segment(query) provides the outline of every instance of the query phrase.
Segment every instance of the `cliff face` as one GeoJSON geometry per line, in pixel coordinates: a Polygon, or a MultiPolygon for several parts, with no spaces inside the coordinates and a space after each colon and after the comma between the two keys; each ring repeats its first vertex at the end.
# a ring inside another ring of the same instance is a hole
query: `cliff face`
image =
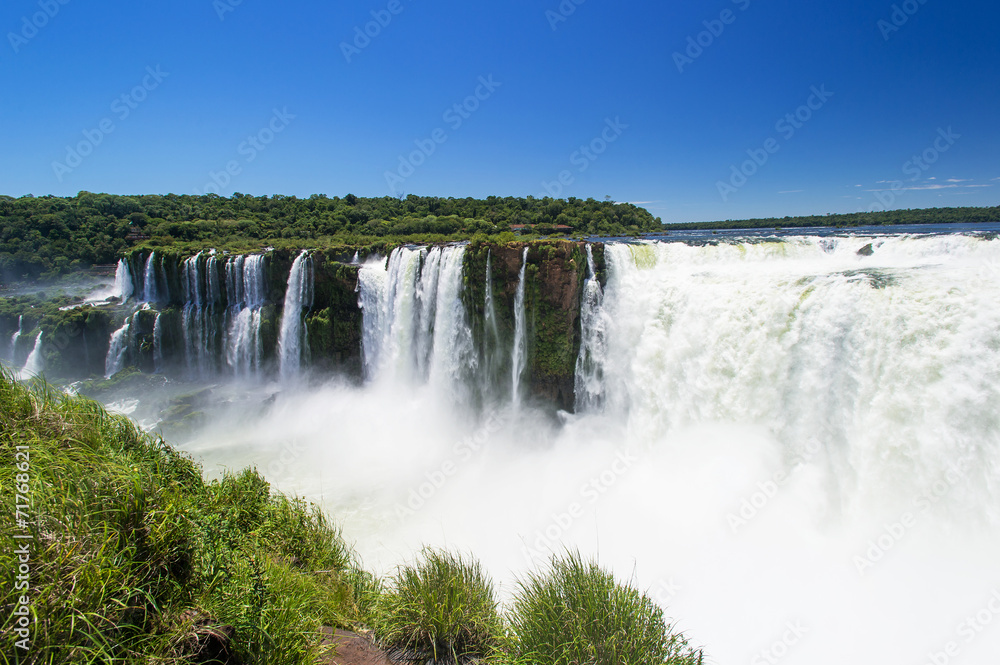
{"type": "MultiPolygon", "coordinates": [[[[277,250],[239,258],[205,252],[194,257],[157,252],[151,261],[149,252],[137,252],[127,258],[135,286],[135,299],[126,306],[85,307],[51,316],[25,315],[25,330],[45,330],[46,373],[54,377],[81,378],[104,373],[112,333],[119,330],[127,348],[119,368],[130,367],[177,377],[270,376],[278,372],[280,334],[289,275],[299,251],[277,250]]],[[[475,349],[475,385],[470,388],[482,403],[503,403],[517,392],[518,398],[555,409],[574,409],[574,377],[581,336],[579,312],[583,283],[588,273],[587,243],[561,240],[506,243],[474,242],[464,247],[461,296],[475,349]],[[514,342],[523,269],[524,353],[514,353],[514,342]],[[515,383],[512,378],[515,355],[521,358],[524,369],[515,383]]],[[[309,301],[303,303],[304,348],[301,367],[323,374],[338,373],[360,380],[362,373],[363,314],[359,304],[359,266],[349,262],[349,256],[311,250],[312,279],[309,301]]],[[[603,245],[590,245],[596,274],[604,281],[603,245]]],[[[22,363],[33,338],[22,335],[13,364],[22,363]]],[[[0,312],[0,331],[10,337],[17,318],[0,312]]]]}
{"type": "MultiPolygon", "coordinates": [[[[513,345],[515,325],[515,303],[522,265],[525,269],[525,309],[527,328],[527,362],[525,377],[529,397],[564,410],[573,410],[575,365],[580,343],[579,315],[580,299],[586,269],[586,244],[560,240],[529,243],[517,242],[506,244],[484,243],[470,245],[465,254],[465,287],[463,296],[477,346],[488,356],[492,346],[507,350],[513,345]],[[487,294],[487,274],[491,279],[493,304],[498,330],[495,344],[491,344],[492,331],[486,323],[487,294]]],[[[493,358],[483,358],[482,362],[499,364],[498,375],[503,376],[510,373],[510,358],[498,352],[493,358]]]]}
{"type": "Polygon", "coordinates": [[[359,379],[362,371],[361,360],[362,312],[358,304],[358,266],[341,263],[318,251],[314,255],[314,299],[313,308],[306,318],[312,366],[325,371],[339,371],[359,379]]]}
{"type": "Polygon", "coordinates": [[[39,307],[25,306],[23,316],[5,313],[0,315],[0,344],[5,345],[7,349],[0,348],[0,355],[15,368],[21,368],[33,349],[38,333],[44,333],[41,353],[47,377],[63,379],[70,379],[102,374],[109,345],[111,314],[103,308],[84,306],[60,311],[56,306],[46,306],[44,311],[39,311],[39,307]],[[21,333],[15,341],[14,334],[19,330],[19,322],[21,333]]]}

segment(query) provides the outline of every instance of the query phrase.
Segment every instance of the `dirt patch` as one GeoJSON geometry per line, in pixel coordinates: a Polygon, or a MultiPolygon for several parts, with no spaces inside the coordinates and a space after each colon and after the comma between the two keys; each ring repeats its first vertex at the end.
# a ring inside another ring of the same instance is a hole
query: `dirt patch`
{"type": "Polygon", "coordinates": [[[385,652],[375,646],[368,637],[347,631],[325,627],[322,630],[326,636],[323,645],[333,645],[335,655],[328,655],[321,659],[317,665],[399,665],[399,661],[391,660],[385,652]]]}

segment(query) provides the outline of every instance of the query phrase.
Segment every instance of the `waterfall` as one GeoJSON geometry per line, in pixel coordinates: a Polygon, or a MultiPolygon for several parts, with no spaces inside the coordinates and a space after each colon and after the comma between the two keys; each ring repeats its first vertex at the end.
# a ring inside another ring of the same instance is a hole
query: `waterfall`
{"type": "Polygon", "coordinates": [[[433,342],[431,346],[428,379],[431,384],[440,386],[448,391],[455,397],[465,389],[464,383],[475,374],[475,359],[471,330],[467,322],[465,308],[461,297],[463,286],[462,278],[465,246],[434,248],[440,253],[440,261],[433,265],[439,274],[436,280],[435,311],[433,323],[433,342]]]}
{"type": "Polygon", "coordinates": [[[526,366],[527,342],[525,303],[525,277],[528,253],[528,246],[523,249],[522,265],[520,270],[514,308],[515,324],[514,338],[512,349],[512,366],[511,370],[512,392],[512,402],[515,407],[519,406],[521,401],[521,381],[526,366]]]}
{"type": "Polygon", "coordinates": [[[200,253],[185,260],[181,269],[181,281],[182,291],[185,303],[182,310],[182,331],[184,339],[185,357],[188,373],[192,375],[205,375],[205,343],[204,334],[205,330],[202,306],[202,293],[199,266],[200,253]]]}
{"type": "Polygon", "coordinates": [[[44,370],[44,359],[42,355],[43,332],[39,332],[37,336],[32,350],[28,356],[24,365],[18,376],[19,380],[29,379],[39,375],[44,370]]]}
{"type": "Polygon", "coordinates": [[[286,380],[294,379],[299,373],[303,354],[308,348],[307,332],[304,325],[304,311],[312,306],[313,274],[312,260],[307,251],[303,250],[294,261],[289,274],[284,303],[281,326],[278,343],[281,377],[286,380]]]}
{"type": "Polygon", "coordinates": [[[604,391],[603,368],[606,352],[606,329],[607,323],[604,310],[604,293],[597,277],[593,256],[592,247],[589,243],[586,248],[587,256],[587,276],[584,283],[580,310],[581,332],[581,342],[575,369],[575,408],[578,413],[599,409],[602,404],[604,391]]]}
{"type": "Polygon", "coordinates": [[[158,302],[157,277],[156,266],[155,261],[156,255],[154,250],[147,258],[144,266],[143,293],[143,300],[146,302],[158,302]]]}
{"type": "Polygon", "coordinates": [[[260,369],[263,353],[260,331],[261,319],[261,309],[265,302],[266,285],[264,272],[265,260],[263,255],[231,257],[225,267],[227,300],[230,306],[228,315],[230,320],[226,337],[226,361],[231,370],[238,376],[246,378],[252,376],[260,369]]]}
{"type": "Polygon", "coordinates": [[[219,338],[216,311],[222,300],[219,279],[218,262],[213,252],[201,252],[185,260],[181,269],[181,284],[185,303],[182,310],[182,329],[184,338],[186,363],[189,375],[205,376],[211,374],[218,365],[219,338]]]}
{"type": "MultiPolygon", "coordinates": [[[[195,442],[208,468],[271,465],[277,482],[344,518],[344,533],[357,543],[358,554],[384,572],[423,546],[457,546],[480,553],[494,578],[509,580],[567,549],[592,557],[651,596],[717,664],[780,661],[781,665],[830,665],[847,662],[922,663],[960,647],[963,663],[993,663],[1000,650],[995,601],[1000,528],[1000,240],[957,235],[720,238],[712,244],[668,242],[614,243],[573,252],[580,264],[579,344],[559,379],[576,383],[578,413],[553,417],[527,397],[531,358],[522,378],[520,411],[452,399],[457,390],[482,386],[490,321],[497,320],[501,345],[493,386],[507,402],[515,337],[524,334],[532,351],[533,295],[546,285],[510,250],[487,266],[496,288],[464,303],[483,311],[478,365],[466,361],[471,335],[460,295],[465,286],[482,288],[479,261],[473,285],[462,282],[463,247],[401,247],[360,267],[356,297],[362,312],[362,346],[367,386],[313,385],[265,411],[256,399],[195,442]],[[515,287],[523,287],[525,314],[516,326],[515,287]]],[[[286,305],[287,322],[303,311],[286,305]]]]}
{"type": "Polygon", "coordinates": [[[115,276],[115,282],[112,295],[119,298],[124,302],[132,296],[134,289],[130,269],[128,264],[124,259],[120,259],[117,264],[115,276]]]}
{"type": "Polygon", "coordinates": [[[500,337],[494,297],[492,270],[492,252],[489,248],[487,252],[484,305],[484,329],[482,343],[482,352],[483,364],[480,390],[484,396],[489,396],[493,390],[493,382],[498,370],[499,359],[497,355],[500,350],[500,337]]]}
{"type": "Polygon", "coordinates": [[[163,370],[163,347],[162,312],[158,312],[155,318],[153,332],[153,351],[154,373],[161,373],[163,370]]]}
{"type": "Polygon", "coordinates": [[[12,362],[16,362],[17,350],[17,344],[19,339],[22,334],[23,320],[23,315],[19,315],[18,325],[17,329],[13,334],[10,341],[10,358],[12,362]]]}
{"type": "Polygon", "coordinates": [[[132,329],[137,313],[134,313],[125,319],[122,326],[112,334],[105,363],[105,378],[110,378],[115,374],[123,369],[132,347],[133,337],[132,329]]]}
{"type": "MultiPolygon", "coordinates": [[[[946,461],[972,455],[984,469],[978,480],[970,479],[957,494],[972,496],[990,485],[1000,488],[1000,465],[987,470],[1000,446],[1000,422],[992,406],[1000,402],[998,373],[980,369],[1000,364],[1000,290],[995,280],[981,279],[981,267],[997,244],[958,235],[915,239],[903,235],[876,241],[878,262],[858,256],[857,249],[873,239],[837,239],[833,245],[808,236],[780,242],[693,247],[682,243],[608,244],[607,351],[602,363],[608,397],[639,431],[673,431],[707,422],[760,423],[772,432],[792,458],[814,443],[830,457],[831,481],[844,488],[857,485],[844,509],[863,510],[888,485],[918,489],[933,484],[946,461]],[[902,459],[911,460],[903,474],[902,459]]],[[[993,508],[992,519],[1000,520],[1000,510],[993,508]]]]}
{"type": "Polygon", "coordinates": [[[399,247],[391,253],[387,266],[379,261],[363,264],[359,274],[359,303],[363,312],[363,352],[366,378],[380,378],[400,382],[433,382],[455,388],[474,361],[472,354],[472,341],[461,298],[464,246],[417,248],[399,247]]]}
{"type": "Polygon", "coordinates": [[[381,354],[387,315],[386,307],[388,288],[388,277],[385,257],[367,260],[361,267],[358,274],[358,304],[363,316],[362,339],[362,356],[364,376],[369,380],[374,379],[381,364],[381,354]]]}

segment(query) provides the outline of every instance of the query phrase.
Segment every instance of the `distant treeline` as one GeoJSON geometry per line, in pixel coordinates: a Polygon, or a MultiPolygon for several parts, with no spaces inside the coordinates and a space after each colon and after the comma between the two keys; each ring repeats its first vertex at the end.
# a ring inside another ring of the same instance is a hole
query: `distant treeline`
{"type": "MultiPolygon", "coordinates": [[[[498,197],[482,199],[408,196],[404,199],[314,195],[304,200],[293,196],[254,196],[237,193],[230,198],[213,195],[154,195],[122,196],[81,192],[76,197],[0,197],[0,278],[6,281],[37,278],[50,279],[96,265],[113,263],[126,251],[140,245],[189,253],[207,247],[251,252],[266,247],[371,247],[410,242],[435,242],[511,233],[511,227],[520,227],[519,232],[540,235],[558,234],[596,236],[635,235],[663,230],[660,219],[634,204],[598,200],[498,197]]],[[[828,226],[847,227],[872,225],[1000,222],[1000,207],[976,208],[967,207],[671,224],[668,229],[706,229],[828,226]]]]}
{"type": "Polygon", "coordinates": [[[682,223],[665,225],[668,230],[736,229],[812,227],[846,227],[912,224],[981,223],[1000,223],[1000,206],[996,207],[973,207],[914,209],[793,217],[682,223]]]}
{"type": "Polygon", "coordinates": [[[113,263],[122,253],[140,243],[161,247],[177,243],[249,250],[268,245],[308,244],[312,246],[363,245],[391,240],[416,242],[465,238],[478,234],[492,235],[510,231],[512,225],[527,225],[531,232],[544,235],[558,232],[594,235],[623,235],[659,230],[662,222],[643,209],[632,204],[598,200],[497,197],[482,199],[407,196],[404,200],[390,197],[377,198],[312,196],[303,200],[293,196],[254,196],[237,193],[230,198],[213,195],[154,195],[122,196],[81,192],[76,197],[0,197],[0,271],[6,279],[50,278],[94,265],[113,263]]]}

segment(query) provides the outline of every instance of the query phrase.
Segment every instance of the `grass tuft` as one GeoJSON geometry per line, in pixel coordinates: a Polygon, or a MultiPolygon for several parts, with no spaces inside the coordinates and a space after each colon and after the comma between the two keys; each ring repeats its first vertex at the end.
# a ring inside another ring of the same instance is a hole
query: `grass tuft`
{"type": "Polygon", "coordinates": [[[506,649],[509,663],[521,665],[568,665],[580,663],[596,665],[701,665],[702,653],[688,647],[687,640],[664,621],[662,609],[646,595],[627,585],[622,585],[594,562],[584,561],[578,553],[569,553],[562,557],[553,557],[548,570],[528,575],[520,584],[510,615],[510,627],[506,649]]]}
{"type": "Polygon", "coordinates": [[[373,614],[376,638],[393,654],[407,660],[432,660],[437,663],[466,663],[487,657],[496,648],[501,632],[501,622],[493,583],[483,571],[478,561],[449,552],[427,548],[415,564],[401,567],[389,581],[387,590],[376,600],[373,614]]]}

